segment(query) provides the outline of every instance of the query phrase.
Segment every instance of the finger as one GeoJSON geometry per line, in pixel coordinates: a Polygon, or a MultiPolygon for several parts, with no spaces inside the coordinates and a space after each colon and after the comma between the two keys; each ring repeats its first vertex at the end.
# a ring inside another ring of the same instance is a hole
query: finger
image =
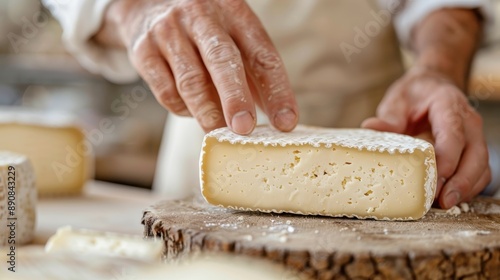
{"type": "Polygon", "coordinates": [[[404,133],[404,131],[402,132],[401,131],[398,126],[390,123],[378,117],[372,117],[367,119],[362,122],[361,127],[364,128],[376,130],[381,131],[392,132],[397,133],[404,133]]]}
{"type": "Polygon", "coordinates": [[[484,184],[488,178],[485,177],[483,181],[480,180],[487,166],[482,159],[478,160],[479,157],[483,157],[486,155],[480,151],[483,149],[476,147],[470,147],[465,152],[462,160],[457,170],[456,174],[451,177],[445,184],[440,195],[439,202],[442,207],[447,209],[476,194],[473,193],[473,188],[478,184],[484,184]]]}
{"type": "Polygon", "coordinates": [[[245,63],[245,70],[249,87],[251,93],[254,101],[259,108],[264,112],[264,108],[261,96],[258,89],[256,79],[255,77],[248,66],[249,65],[245,63]]]}
{"type": "Polygon", "coordinates": [[[475,197],[483,191],[486,186],[490,183],[491,179],[491,171],[489,167],[488,169],[484,171],[477,183],[475,184],[470,193],[469,196],[465,197],[463,201],[469,201],[473,198],[475,197]]]}
{"type": "Polygon", "coordinates": [[[180,96],[191,113],[206,132],[226,125],[223,115],[219,99],[209,75],[191,42],[187,36],[183,33],[182,28],[174,17],[169,18],[155,30],[155,38],[162,54],[164,55],[169,64],[176,82],[176,86],[180,96]]]}
{"type": "Polygon", "coordinates": [[[139,74],[149,86],[158,102],[169,111],[180,116],[191,116],[184,102],[181,98],[175,86],[174,80],[170,69],[165,60],[150,38],[146,37],[143,37],[141,42],[137,43],[131,54],[131,61],[137,70],[139,74]]]}
{"type": "Polygon", "coordinates": [[[232,5],[227,5],[227,1],[218,0],[219,5],[223,6],[228,14],[237,14],[239,17],[229,16],[225,17],[226,22],[230,33],[235,42],[241,50],[245,63],[249,68],[248,72],[254,76],[255,80],[254,82],[262,103],[262,109],[268,116],[272,124],[281,131],[290,131],[297,125],[298,119],[298,106],[289,81],[287,75],[285,67],[276,49],[267,33],[257,17],[248,6],[245,1],[231,1],[232,5]]]}
{"type": "Polygon", "coordinates": [[[487,176],[482,182],[481,179],[485,171],[489,169],[488,162],[488,152],[482,133],[482,127],[480,123],[480,117],[475,115],[470,115],[466,123],[465,123],[467,134],[467,145],[466,145],[458,167],[455,173],[444,185],[440,198],[440,205],[444,208],[449,208],[466,199],[472,196],[478,190],[473,190],[477,184],[485,184],[484,180],[488,180],[487,176]]]}
{"type": "Polygon", "coordinates": [[[437,99],[429,105],[428,118],[431,128],[434,140],[434,146],[436,155],[438,176],[438,182],[442,182],[452,176],[455,172],[457,168],[465,146],[465,139],[464,120],[462,116],[462,113],[458,106],[450,103],[455,101],[450,101],[450,97],[446,99],[443,98],[437,99]]]}
{"type": "Polygon", "coordinates": [[[219,95],[224,114],[225,119],[234,132],[241,134],[249,134],[254,129],[256,122],[256,115],[255,106],[249,89],[241,56],[237,47],[232,39],[222,27],[215,11],[210,1],[200,1],[185,7],[185,13],[195,15],[187,18],[183,23],[186,30],[198,49],[205,66],[209,73],[219,95]]]}
{"type": "Polygon", "coordinates": [[[385,131],[397,133],[405,133],[410,116],[409,115],[409,109],[408,102],[404,99],[404,95],[400,92],[404,90],[402,86],[397,84],[391,87],[386,94],[386,95],[379,105],[377,109],[376,117],[370,118],[364,121],[361,126],[367,128],[381,131],[385,131]],[[403,96],[403,98],[399,97],[397,96],[403,96]]]}

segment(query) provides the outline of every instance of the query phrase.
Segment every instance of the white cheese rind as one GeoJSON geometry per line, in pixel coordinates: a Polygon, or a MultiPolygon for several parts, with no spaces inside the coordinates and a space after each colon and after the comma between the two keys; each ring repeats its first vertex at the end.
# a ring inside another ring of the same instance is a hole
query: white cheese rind
{"type": "Polygon", "coordinates": [[[16,246],[28,243],[33,240],[36,217],[36,206],[37,190],[35,184],[35,176],[32,165],[26,156],[4,151],[0,151],[0,246],[16,246]]]}
{"type": "Polygon", "coordinates": [[[268,127],[256,127],[255,132],[249,136],[236,135],[226,128],[218,129],[206,135],[203,144],[200,162],[200,176],[202,192],[205,198],[209,203],[233,209],[269,212],[285,212],[312,215],[340,216],[389,220],[413,220],[422,217],[431,208],[436,186],[436,168],[434,151],[432,145],[426,141],[403,135],[362,129],[332,129],[298,126],[292,133],[283,133],[268,127]]]}

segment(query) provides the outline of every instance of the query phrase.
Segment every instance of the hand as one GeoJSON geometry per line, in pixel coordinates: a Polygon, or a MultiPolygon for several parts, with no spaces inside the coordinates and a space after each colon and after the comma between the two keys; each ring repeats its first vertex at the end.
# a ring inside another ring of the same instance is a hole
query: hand
{"type": "Polygon", "coordinates": [[[448,79],[440,74],[431,70],[419,68],[413,68],[391,86],[378,108],[376,117],[365,120],[361,126],[377,130],[406,134],[414,136],[427,133],[431,134],[434,141],[437,160],[438,182],[436,197],[442,208],[449,208],[463,201],[468,201],[482,191],[492,178],[488,162],[488,150],[483,134],[482,118],[469,104],[463,92],[448,79]]]}
{"type": "MultiPolygon", "coordinates": [[[[254,129],[256,121],[256,104],[261,107],[275,127],[283,131],[290,131],[295,127],[298,120],[298,108],[281,59],[259,20],[243,0],[119,0],[111,4],[106,16],[105,24],[114,21],[119,32],[119,39],[128,50],[131,61],[142,77],[149,85],[158,101],[171,112],[183,116],[194,116],[205,131],[228,125],[235,133],[248,134],[254,129]]],[[[97,34],[98,41],[103,41],[103,35],[97,34]]],[[[117,32],[111,28],[107,33],[117,32]]]]}

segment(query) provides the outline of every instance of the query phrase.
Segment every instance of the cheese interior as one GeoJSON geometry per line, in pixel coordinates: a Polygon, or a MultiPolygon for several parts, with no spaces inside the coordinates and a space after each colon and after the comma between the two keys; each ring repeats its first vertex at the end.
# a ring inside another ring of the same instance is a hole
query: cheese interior
{"type": "Polygon", "coordinates": [[[315,147],[307,144],[297,145],[276,146],[257,144],[242,144],[220,141],[213,137],[207,137],[202,158],[202,187],[203,195],[209,203],[233,208],[277,212],[287,212],[307,214],[317,214],[335,216],[354,216],[362,218],[393,219],[418,219],[427,212],[426,201],[426,191],[424,186],[427,175],[426,159],[434,159],[433,151],[429,150],[423,151],[416,149],[411,153],[370,151],[344,147],[337,145],[315,147]]]}

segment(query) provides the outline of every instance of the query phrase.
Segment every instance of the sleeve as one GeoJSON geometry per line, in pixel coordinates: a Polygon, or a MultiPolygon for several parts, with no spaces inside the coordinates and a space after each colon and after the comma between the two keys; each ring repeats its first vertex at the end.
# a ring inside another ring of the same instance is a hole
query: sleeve
{"type": "Polygon", "coordinates": [[[489,161],[490,167],[492,171],[492,176],[491,181],[487,187],[482,191],[481,195],[492,196],[496,196],[500,198],[500,174],[494,171],[500,170],[500,145],[492,145],[490,144],[488,148],[489,152],[489,161]]]}
{"type": "Polygon", "coordinates": [[[407,46],[409,42],[412,29],[416,25],[428,15],[437,10],[445,8],[465,8],[478,9],[485,19],[485,32],[486,36],[485,40],[488,40],[488,34],[493,27],[494,21],[493,5],[490,0],[408,0],[380,0],[379,4],[383,7],[390,7],[399,6],[395,11],[393,21],[395,29],[401,43],[407,46]]]}
{"type": "Polygon", "coordinates": [[[44,5],[61,24],[63,31],[62,39],[67,49],[79,62],[82,66],[92,73],[101,75],[112,82],[119,83],[126,83],[134,81],[138,79],[138,75],[130,62],[126,51],[114,48],[105,48],[94,43],[89,39],[100,29],[106,8],[114,0],[42,0],[44,5]]]}

